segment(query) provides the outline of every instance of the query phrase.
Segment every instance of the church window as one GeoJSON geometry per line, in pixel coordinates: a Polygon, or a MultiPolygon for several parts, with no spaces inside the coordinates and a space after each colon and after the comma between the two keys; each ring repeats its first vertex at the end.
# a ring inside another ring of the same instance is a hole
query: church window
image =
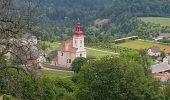
{"type": "Polygon", "coordinates": [[[80,44],[82,44],[82,40],[80,40],[80,44]]]}
{"type": "Polygon", "coordinates": [[[82,57],[82,54],[80,54],[80,57],[82,57]]]}
{"type": "Polygon", "coordinates": [[[69,59],[69,63],[71,63],[71,59],[69,59]]]}
{"type": "Polygon", "coordinates": [[[63,56],[65,54],[62,52],[61,56],[63,56]]]}

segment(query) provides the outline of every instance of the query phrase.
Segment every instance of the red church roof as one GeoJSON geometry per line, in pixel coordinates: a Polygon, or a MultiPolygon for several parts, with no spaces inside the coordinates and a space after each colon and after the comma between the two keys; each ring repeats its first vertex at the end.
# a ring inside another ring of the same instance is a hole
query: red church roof
{"type": "Polygon", "coordinates": [[[59,51],[66,52],[76,52],[77,50],[77,48],[74,48],[73,45],[73,40],[71,39],[69,40],[68,40],[62,43],[59,48],[59,51]]]}
{"type": "Polygon", "coordinates": [[[74,34],[74,35],[79,36],[84,35],[84,33],[81,29],[81,25],[79,21],[78,21],[76,25],[76,30],[74,34]]]}

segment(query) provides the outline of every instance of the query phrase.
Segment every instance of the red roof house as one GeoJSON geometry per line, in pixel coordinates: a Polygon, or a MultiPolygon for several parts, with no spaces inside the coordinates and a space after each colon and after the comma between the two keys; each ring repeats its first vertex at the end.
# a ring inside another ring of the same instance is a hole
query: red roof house
{"type": "Polygon", "coordinates": [[[168,47],[164,49],[164,51],[166,54],[170,54],[170,47],[168,47]]]}
{"type": "Polygon", "coordinates": [[[154,47],[150,47],[148,50],[148,54],[151,56],[160,56],[161,52],[161,49],[157,46],[152,46],[154,47]]]}

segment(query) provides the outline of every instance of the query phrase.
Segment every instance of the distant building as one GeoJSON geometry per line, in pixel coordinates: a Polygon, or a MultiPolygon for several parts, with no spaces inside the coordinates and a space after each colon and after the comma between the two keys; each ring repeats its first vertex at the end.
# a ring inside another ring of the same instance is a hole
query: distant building
{"type": "Polygon", "coordinates": [[[170,54],[170,47],[168,47],[164,49],[164,53],[169,54],[170,54]]]}
{"type": "Polygon", "coordinates": [[[165,38],[170,38],[170,33],[159,33],[157,37],[152,39],[156,41],[161,40],[165,38]]]}
{"type": "Polygon", "coordinates": [[[160,56],[161,54],[161,49],[157,46],[152,46],[154,47],[150,47],[148,50],[148,55],[153,56],[160,56]]]}
{"type": "Polygon", "coordinates": [[[130,40],[135,40],[139,38],[138,36],[131,36],[129,37],[117,39],[116,38],[115,43],[121,43],[126,42],[130,40]]]}
{"type": "Polygon", "coordinates": [[[61,44],[59,47],[58,56],[58,65],[61,66],[66,67],[70,67],[72,63],[76,57],[82,57],[86,58],[86,51],[84,47],[84,33],[81,29],[81,25],[79,21],[78,21],[76,26],[76,30],[73,36],[73,38],[62,43],[61,44]]]}
{"type": "Polygon", "coordinates": [[[108,19],[96,19],[94,22],[94,24],[96,27],[101,28],[105,25],[106,25],[112,20],[108,19]]]}

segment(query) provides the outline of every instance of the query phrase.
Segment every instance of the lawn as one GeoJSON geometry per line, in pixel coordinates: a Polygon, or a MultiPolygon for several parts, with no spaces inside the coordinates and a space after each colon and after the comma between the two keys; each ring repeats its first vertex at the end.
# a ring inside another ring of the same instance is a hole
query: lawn
{"type": "Polygon", "coordinates": [[[141,17],[140,19],[145,22],[149,22],[157,24],[160,24],[162,26],[170,26],[170,18],[160,17],[141,17]]]}
{"type": "Polygon", "coordinates": [[[162,50],[166,48],[167,47],[169,46],[167,45],[166,45],[156,42],[149,41],[139,40],[135,40],[133,41],[129,41],[124,43],[116,44],[117,46],[130,48],[137,49],[143,49],[148,48],[154,46],[159,46],[162,50]]]}
{"type": "Polygon", "coordinates": [[[99,58],[109,55],[113,55],[113,54],[105,52],[98,51],[90,49],[85,49],[87,50],[87,54],[88,56],[92,56],[98,58],[99,58]]]}
{"type": "Polygon", "coordinates": [[[42,73],[42,77],[46,77],[52,79],[58,78],[65,79],[72,77],[74,73],[73,72],[63,71],[47,70],[44,70],[43,68],[42,73]]]}

